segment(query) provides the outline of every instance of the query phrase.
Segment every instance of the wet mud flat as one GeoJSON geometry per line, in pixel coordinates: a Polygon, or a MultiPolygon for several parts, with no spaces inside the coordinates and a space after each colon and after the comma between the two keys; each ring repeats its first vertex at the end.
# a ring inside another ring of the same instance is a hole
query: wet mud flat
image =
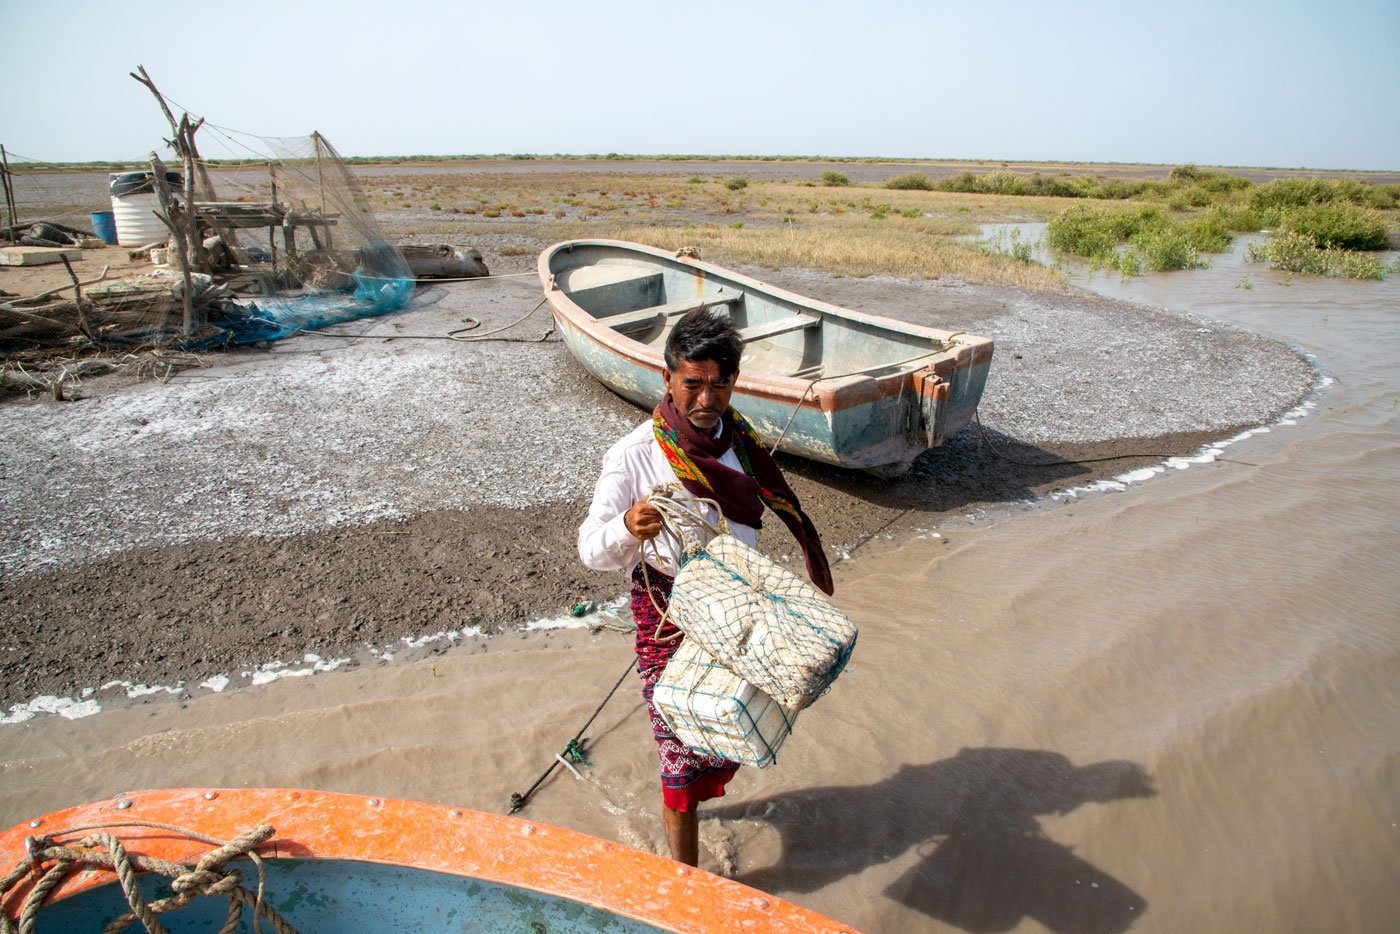
{"type": "MultiPolygon", "coordinates": [[[[109,683],[187,685],[307,654],[372,662],[406,640],[441,632],[503,633],[587,599],[603,603],[625,592],[626,576],[590,573],[577,560],[574,541],[605,449],[646,414],[602,389],[572,360],[540,311],[494,341],[470,345],[440,339],[470,316],[486,330],[516,319],[539,299],[538,282],[523,276],[425,289],[408,312],[224,356],[217,365],[158,384],[91,384],[77,403],[10,402],[0,407],[0,436],[8,453],[0,496],[3,636],[0,669],[4,709],[40,695],[68,696],[109,683]]],[[[883,537],[950,529],[968,517],[1111,478],[1270,421],[1311,393],[1316,373],[1287,345],[1220,324],[1075,292],[1051,294],[879,277],[850,280],[802,270],[749,270],[788,289],[851,307],[991,337],[998,343],[978,426],[970,426],[894,482],[779,456],[837,564],[883,537]]],[[[761,543],[786,561],[795,558],[781,526],[773,522],[761,543]]],[[[487,255],[494,272],[528,272],[534,257],[487,255]]]]}

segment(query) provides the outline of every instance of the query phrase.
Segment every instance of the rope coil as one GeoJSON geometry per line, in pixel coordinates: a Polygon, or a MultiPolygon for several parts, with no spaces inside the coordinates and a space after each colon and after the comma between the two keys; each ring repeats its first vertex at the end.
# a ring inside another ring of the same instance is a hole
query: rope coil
{"type": "MultiPolygon", "coordinates": [[[[683,530],[687,525],[705,535],[707,540],[719,534],[728,534],[729,526],[716,500],[690,497],[679,483],[662,483],[654,486],[646,499],[661,515],[662,529],[674,542],[679,564],[699,553],[705,542],[687,542],[683,530]],[[715,511],[719,521],[713,523],[698,509],[699,504],[710,505],[715,511]],[[694,507],[681,503],[683,498],[698,505],[694,507]]],[[[661,562],[659,549],[654,538],[643,543],[641,566],[648,597],[659,617],[653,641],[667,645],[685,635],[670,619],[670,605],[663,609],[656,600],[647,569],[648,563],[645,559],[646,548],[649,543],[658,566],[661,562]],[[661,635],[662,627],[669,623],[675,631],[666,637],[661,635]]]]}
{"type": "Polygon", "coordinates": [[[0,904],[28,877],[34,883],[19,907],[17,928],[8,910],[0,911],[0,934],[34,934],[38,913],[51,893],[71,872],[97,869],[113,872],[131,910],[105,925],[103,934],[116,934],[138,920],[149,934],[164,934],[166,929],[157,916],[184,907],[199,896],[225,896],[229,902],[228,913],[218,934],[232,934],[239,929],[245,907],[253,909],[253,932],[261,932],[260,919],[266,919],[277,934],[298,933],[265,899],[265,870],[255,849],[273,836],[276,830],[268,824],[258,824],[226,843],[177,826],[153,822],[127,821],[73,827],[26,839],[26,856],[15,864],[0,884],[0,904]],[[191,866],[128,851],[117,835],[100,831],[123,827],[146,827],[171,831],[215,847],[204,854],[191,866]],[[148,902],[138,887],[137,876],[153,872],[168,877],[173,896],[148,902]],[[225,865],[243,856],[253,861],[258,877],[256,892],[244,887],[242,871],[225,865]],[[87,834],[74,842],[60,842],[59,838],[87,834]]]}

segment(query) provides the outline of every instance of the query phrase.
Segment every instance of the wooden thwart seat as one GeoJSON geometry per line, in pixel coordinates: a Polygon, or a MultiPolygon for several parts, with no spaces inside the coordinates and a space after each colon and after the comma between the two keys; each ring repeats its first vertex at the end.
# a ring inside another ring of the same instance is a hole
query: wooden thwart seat
{"type": "Polygon", "coordinates": [[[738,333],[745,344],[802,329],[820,326],[822,319],[818,316],[799,313],[764,323],[740,329],[738,333]]]}
{"type": "Polygon", "coordinates": [[[621,331],[642,329],[660,321],[683,315],[693,310],[733,303],[743,298],[743,293],[730,290],[720,290],[716,292],[698,297],[604,317],[599,320],[614,329],[621,331]]]}

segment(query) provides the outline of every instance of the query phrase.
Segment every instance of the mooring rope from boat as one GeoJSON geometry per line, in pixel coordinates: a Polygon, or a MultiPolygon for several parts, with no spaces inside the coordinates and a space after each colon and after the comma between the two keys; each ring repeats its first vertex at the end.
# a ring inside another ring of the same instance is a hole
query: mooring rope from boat
{"type": "Polygon", "coordinates": [[[265,899],[266,877],[262,862],[255,849],[275,834],[274,827],[261,823],[226,842],[174,825],[143,821],[122,821],[72,827],[26,839],[26,856],[11,869],[0,885],[0,904],[9,897],[11,891],[28,876],[35,880],[17,914],[18,928],[11,919],[8,909],[0,910],[0,934],[34,934],[38,913],[50,893],[70,872],[102,869],[114,873],[131,910],[104,926],[103,934],[115,934],[138,920],[150,934],[165,934],[158,915],[183,908],[197,896],[225,895],[229,903],[228,913],[218,934],[232,934],[240,928],[244,907],[252,908],[254,933],[261,931],[260,918],[267,919],[277,934],[299,934],[265,899]],[[215,847],[202,855],[192,866],[129,852],[116,835],[101,831],[123,827],[145,827],[170,831],[215,847]],[[137,875],[154,871],[171,879],[172,896],[147,903],[137,884],[137,875]],[[255,892],[243,887],[241,870],[224,868],[227,863],[243,855],[253,861],[259,878],[255,892]],[[86,833],[75,843],[56,843],[56,839],[86,833]]]}
{"type": "MultiPolygon", "coordinates": [[[[509,329],[523,322],[547,303],[547,296],[526,313],[508,324],[480,334],[467,337],[461,337],[455,336],[470,331],[480,326],[481,322],[474,318],[467,319],[475,323],[447,332],[446,337],[451,340],[462,342],[475,342],[509,329]]],[[[552,322],[548,332],[537,340],[542,341],[552,333],[554,329],[552,322]]]]}
{"type": "Polygon", "coordinates": [[[595,709],[592,714],[572,739],[566,743],[561,753],[556,756],[549,766],[529,788],[525,793],[511,793],[509,814],[513,814],[524,808],[528,803],[530,798],[565,758],[584,765],[589,765],[582,739],[584,733],[591,725],[631,672],[636,669],[636,659],[629,659],[628,664],[612,688],[595,709]]]}
{"type": "MultiPolygon", "coordinates": [[[[538,272],[523,272],[508,274],[491,274],[479,276],[463,277],[410,277],[411,281],[418,283],[433,284],[438,283],[471,282],[497,279],[536,276],[538,272]]],[[[375,281],[400,281],[400,278],[392,277],[370,276],[362,274],[358,278],[375,281]]]]}
{"type": "Polygon", "coordinates": [[[770,447],[770,453],[776,453],[793,423],[798,413],[817,383],[825,381],[845,378],[866,373],[874,369],[888,368],[893,369],[906,366],[910,364],[944,352],[962,332],[956,332],[944,341],[939,350],[923,353],[888,364],[881,364],[864,368],[846,373],[817,377],[810,380],[802,395],[794,406],[787,422],[777,441],[770,447]]]}
{"type": "Polygon", "coordinates": [[[546,303],[547,299],[543,300],[523,315],[508,324],[483,333],[465,337],[457,336],[481,327],[481,320],[470,316],[463,319],[467,324],[463,327],[451,330],[443,334],[358,334],[327,329],[305,330],[297,332],[305,336],[326,336],[356,339],[376,339],[386,342],[398,340],[446,340],[465,343],[490,341],[497,342],[541,343],[553,335],[556,329],[552,318],[549,327],[540,337],[526,338],[503,338],[493,336],[523,323],[546,303]]]}

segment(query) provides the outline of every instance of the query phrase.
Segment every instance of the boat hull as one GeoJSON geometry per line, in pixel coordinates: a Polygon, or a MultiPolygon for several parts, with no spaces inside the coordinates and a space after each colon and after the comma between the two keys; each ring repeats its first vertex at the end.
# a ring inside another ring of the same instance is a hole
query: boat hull
{"type": "Polygon", "coordinates": [[[659,336],[648,341],[632,340],[575,300],[583,291],[570,291],[560,274],[597,262],[652,264],[672,279],[672,287],[697,296],[742,293],[735,306],[781,310],[771,313],[818,317],[844,346],[847,361],[842,372],[814,379],[786,376],[743,363],[732,401],[770,446],[782,438],[781,450],[826,463],[849,468],[898,470],[966,425],[973,417],[986,383],[993,347],[988,339],[931,329],[859,313],[798,296],[719,267],[634,244],[610,241],[574,241],[555,245],[540,255],[539,270],[546,297],[567,348],[580,364],[616,394],[650,410],[661,400],[663,359],[659,336]],[[873,360],[858,347],[862,340],[885,347],[886,358],[873,360]]]}
{"type": "MultiPolygon", "coordinates": [[[[212,846],[172,831],[133,822],[173,825],[226,841],[263,822],[275,828],[275,835],[256,848],[267,869],[267,900],[304,934],[358,930],[736,931],[741,929],[828,932],[849,930],[828,918],[730,880],[622,845],[533,821],[424,803],[295,789],[170,789],[124,794],[115,799],[42,815],[0,834],[0,857],[6,871],[26,855],[26,838],[101,824],[120,837],[127,851],[189,866],[212,846]]],[[[91,869],[68,874],[38,913],[38,931],[97,932],[126,906],[113,872],[91,869]]],[[[224,898],[198,898],[189,907],[160,916],[171,932],[215,930],[226,914],[224,898]]],[[[16,920],[33,878],[8,893],[2,910],[16,920]]],[[[142,876],[146,897],[169,893],[168,879],[142,876]]],[[[257,882],[252,866],[239,860],[246,886],[257,882]]],[[[74,842],[81,834],[62,835],[62,842],[74,842]]],[[[246,911],[242,930],[252,930],[246,911]]]]}

